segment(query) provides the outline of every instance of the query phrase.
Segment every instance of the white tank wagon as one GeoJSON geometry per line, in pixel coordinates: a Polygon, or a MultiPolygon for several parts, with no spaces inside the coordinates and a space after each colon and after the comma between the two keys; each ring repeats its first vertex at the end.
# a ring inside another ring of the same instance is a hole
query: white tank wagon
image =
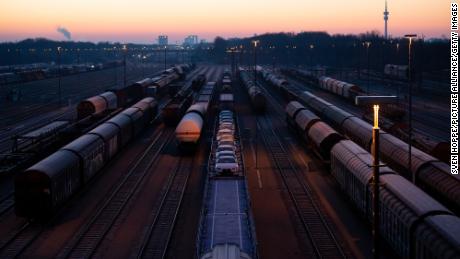
{"type": "Polygon", "coordinates": [[[200,139],[205,117],[211,103],[215,88],[216,84],[215,82],[208,82],[203,88],[200,92],[197,98],[198,101],[194,104],[188,109],[176,128],[176,138],[180,145],[193,145],[197,143],[200,139]],[[199,101],[201,97],[202,101],[199,101]]]}
{"type": "Polygon", "coordinates": [[[189,108],[184,116],[181,120],[176,128],[175,132],[177,141],[181,144],[195,144],[199,141],[201,134],[204,122],[204,117],[206,113],[207,107],[202,103],[198,103],[193,105],[189,108]]]}

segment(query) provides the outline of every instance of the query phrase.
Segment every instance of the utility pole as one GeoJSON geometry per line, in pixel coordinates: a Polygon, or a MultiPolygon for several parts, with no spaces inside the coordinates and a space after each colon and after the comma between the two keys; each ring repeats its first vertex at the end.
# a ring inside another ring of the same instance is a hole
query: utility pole
{"type": "Polygon", "coordinates": [[[146,76],[145,75],[144,70],[144,53],[145,47],[142,47],[141,54],[141,63],[142,73],[142,77],[146,76]]]}
{"type": "Polygon", "coordinates": [[[231,57],[231,71],[233,76],[235,76],[236,72],[235,54],[235,53],[239,52],[237,48],[238,47],[232,47],[230,48],[225,52],[230,53],[231,57]]]}
{"type": "Polygon", "coordinates": [[[127,83],[126,78],[126,59],[127,49],[126,45],[123,46],[124,56],[124,63],[123,61],[124,65],[124,83],[123,87],[126,87],[127,83]]]}
{"type": "Polygon", "coordinates": [[[62,49],[61,47],[57,47],[58,61],[58,91],[59,105],[60,108],[62,100],[61,97],[62,97],[61,94],[61,49],[62,49]]]}
{"type": "MultiPolygon", "coordinates": [[[[80,50],[81,49],[77,48],[77,66],[80,67],[80,50]]],[[[80,71],[78,71],[77,74],[77,79],[79,83],[80,81],[80,71]]]]}
{"type": "MultiPolygon", "coordinates": [[[[259,40],[253,40],[252,42],[254,46],[254,85],[257,86],[257,46],[259,42],[259,40]]],[[[256,139],[255,158],[255,166],[257,170],[258,168],[258,134],[258,117],[256,112],[256,139]]]]}
{"type": "Polygon", "coordinates": [[[408,70],[409,96],[409,108],[408,106],[409,112],[409,136],[408,163],[408,170],[409,172],[412,176],[412,181],[415,185],[415,172],[412,172],[412,69],[411,64],[412,40],[418,36],[415,34],[408,34],[404,37],[409,39],[408,52],[408,70]]]}
{"type": "Polygon", "coordinates": [[[373,171],[373,176],[372,180],[373,188],[373,232],[372,230],[373,236],[373,253],[374,259],[378,259],[380,254],[380,241],[379,243],[380,227],[379,195],[379,187],[380,183],[379,176],[379,132],[378,119],[379,105],[374,105],[374,126],[372,131],[373,135],[372,145],[373,163],[372,167],[373,171]]]}
{"type": "Polygon", "coordinates": [[[254,45],[254,84],[258,83],[257,82],[257,46],[259,42],[258,40],[253,40],[252,42],[254,45]]]}
{"type": "Polygon", "coordinates": [[[166,70],[167,66],[166,62],[166,58],[167,46],[165,46],[164,49],[164,70],[166,70]]]}
{"type": "Polygon", "coordinates": [[[373,247],[373,258],[378,259],[380,255],[380,211],[379,202],[380,180],[379,178],[380,174],[379,170],[380,166],[379,141],[379,125],[378,121],[379,117],[379,105],[390,104],[394,104],[397,100],[397,96],[357,96],[355,99],[355,104],[359,106],[372,104],[374,112],[374,125],[372,129],[372,146],[371,150],[373,158],[373,161],[371,166],[372,168],[372,177],[371,181],[372,195],[372,218],[373,216],[372,225],[373,247]]]}
{"type": "Polygon", "coordinates": [[[371,42],[368,41],[364,43],[366,45],[367,61],[367,93],[369,96],[370,92],[370,64],[369,49],[371,42]]]}

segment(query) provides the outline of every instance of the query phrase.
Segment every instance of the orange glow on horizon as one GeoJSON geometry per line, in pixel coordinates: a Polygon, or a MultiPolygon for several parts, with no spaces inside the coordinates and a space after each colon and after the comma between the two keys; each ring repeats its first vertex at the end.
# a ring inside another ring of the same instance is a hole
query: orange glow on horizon
{"type": "MultiPolygon", "coordinates": [[[[84,0],[63,2],[54,0],[44,0],[35,2],[24,0],[0,2],[1,13],[0,18],[0,41],[19,40],[28,37],[45,37],[53,39],[63,39],[62,35],[56,32],[58,25],[69,29],[74,40],[88,40],[92,41],[109,40],[140,42],[152,42],[160,34],[169,34],[172,41],[181,41],[185,35],[196,34],[211,41],[215,36],[232,37],[250,36],[256,33],[275,32],[326,31],[332,34],[339,33],[359,33],[376,30],[382,34],[384,1],[349,0],[345,1],[334,0],[330,1],[261,0],[247,1],[237,0],[224,4],[218,1],[209,0],[189,1],[182,0],[161,2],[145,0],[119,1],[100,0],[96,1],[84,0]]],[[[406,33],[415,33],[429,37],[438,37],[449,34],[449,3],[429,0],[418,0],[395,1],[389,0],[389,34],[395,36],[401,36],[406,33]]]]}

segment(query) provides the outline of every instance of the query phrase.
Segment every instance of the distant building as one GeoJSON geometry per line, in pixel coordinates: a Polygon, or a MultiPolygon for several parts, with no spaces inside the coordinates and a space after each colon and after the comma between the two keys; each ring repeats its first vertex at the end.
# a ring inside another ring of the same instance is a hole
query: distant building
{"type": "Polygon", "coordinates": [[[191,35],[187,36],[184,40],[184,41],[183,45],[188,46],[192,46],[198,44],[198,36],[196,35],[191,35]]]}
{"type": "Polygon", "coordinates": [[[164,46],[168,45],[168,36],[166,35],[159,35],[158,38],[158,44],[162,46],[164,46]]]}
{"type": "Polygon", "coordinates": [[[384,13],[384,24],[385,22],[384,29],[384,38],[387,39],[388,39],[388,24],[389,12],[387,6],[387,1],[385,1],[385,9],[383,15],[384,13]]]}

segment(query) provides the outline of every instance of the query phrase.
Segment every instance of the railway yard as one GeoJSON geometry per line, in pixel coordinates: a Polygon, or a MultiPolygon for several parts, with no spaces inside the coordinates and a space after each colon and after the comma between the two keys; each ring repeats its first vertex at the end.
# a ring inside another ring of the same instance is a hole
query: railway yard
{"type": "MultiPolygon", "coordinates": [[[[2,154],[0,182],[0,258],[317,258],[372,258],[372,158],[370,150],[372,130],[365,108],[354,105],[350,98],[365,94],[358,86],[315,76],[305,70],[289,67],[274,70],[263,66],[252,68],[199,63],[170,66],[165,70],[162,64],[128,65],[125,84],[121,67],[25,83],[13,86],[21,89],[23,97],[20,102],[0,104],[0,150],[2,154]],[[62,80],[61,105],[57,98],[58,80],[62,80]]],[[[430,98],[420,94],[414,98],[413,126],[415,133],[411,169],[407,164],[405,113],[394,120],[390,115],[401,111],[401,106],[387,108],[384,122],[386,126],[380,137],[382,156],[380,196],[380,231],[381,258],[460,258],[460,178],[450,174],[446,151],[449,117],[442,98],[430,98]],[[417,180],[412,184],[412,172],[417,180]]],[[[380,95],[398,94],[395,88],[372,79],[370,93],[380,95]]],[[[351,80],[362,88],[366,85],[365,77],[351,80]]],[[[12,86],[3,86],[0,96],[4,96],[12,86]]]]}

